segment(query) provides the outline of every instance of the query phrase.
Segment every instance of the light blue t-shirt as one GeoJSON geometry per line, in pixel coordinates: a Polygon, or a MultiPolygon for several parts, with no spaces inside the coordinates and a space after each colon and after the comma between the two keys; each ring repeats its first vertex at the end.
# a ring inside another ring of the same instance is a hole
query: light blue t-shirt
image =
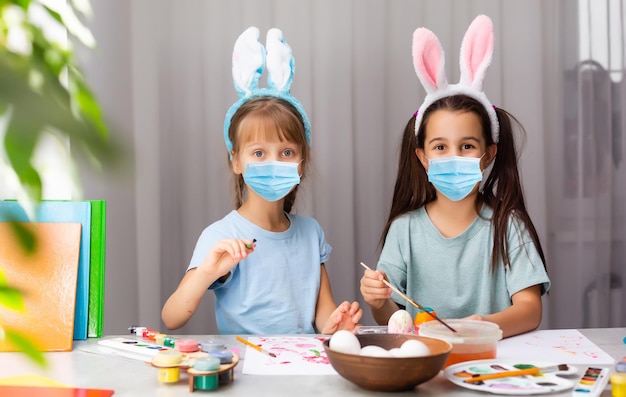
{"type": "MultiPolygon", "coordinates": [[[[508,230],[508,246],[511,266],[505,269],[501,260],[491,274],[491,259],[493,244],[493,229],[490,221],[493,211],[487,205],[483,205],[480,214],[464,232],[455,237],[447,238],[442,235],[432,222],[424,207],[404,214],[392,222],[376,269],[385,271],[391,283],[413,300],[426,307],[431,307],[442,318],[462,318],[473,314],[486,315],[501,311],[512,305],[512,295],[530,286],[542,284],[542,294],[550,289],[550,281],[538,252],[524,226],[519,222],[510,220],[508,230]]],[[[394,292],[391,299],[404,306],[414,318],[417,310],[394,292]]]]}
{"type": "Polygon", "coordinates": [[[232,269],[231,274],[223,284],[217,281],[210,287],[215,293],[216,316],[218,329],[221,334],[297,334],[317,332],[314,326],[316,304],[320,285],[321,264],[326,262],[332,249],[325,239],[323,230],[315,219],[298,215],[286,214],[290,221],[290,226],[285,232],[270,232],[255,225],[234,210],[222,219],[212,224],[203,231],[196,245],[188,270],[199,266],[212,246],[219,240],[230,238],[257,240],[255,251],[232,269]]]}

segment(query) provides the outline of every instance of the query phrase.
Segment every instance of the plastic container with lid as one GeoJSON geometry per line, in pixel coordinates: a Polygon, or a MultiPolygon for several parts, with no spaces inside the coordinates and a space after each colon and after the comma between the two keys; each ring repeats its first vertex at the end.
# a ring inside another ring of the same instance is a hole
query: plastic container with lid
{"type": "Polygon", "coordinates": [[[443,368],[457,363],[466,361],[496,358],[497,350],[497,343],[502,337],[502,332],[498,325],[494,323],[486,321],[458,319],[454,320],[446,320],[444,321],[458,332],[453,332],[436,320],[426,322],[421,324],[418,331],[419,335],[429,337],[441,339],[451,343],[453,347],[443,368]]]}

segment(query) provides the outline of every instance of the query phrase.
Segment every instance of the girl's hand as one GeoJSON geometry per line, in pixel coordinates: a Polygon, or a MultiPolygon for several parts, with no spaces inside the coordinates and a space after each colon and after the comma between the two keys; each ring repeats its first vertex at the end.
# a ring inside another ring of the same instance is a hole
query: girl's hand
{"type": "Polygon", "coordinates": [[[366,269],[360,283],[360,290],[366,303],[375,309],[380,309],[391,296],[391,289],[384,284],[383,281],[386,277],[385,272],[366,269]]]}
{"type": "Polygon", "coordinates": [[[355,301],[350,304],[348,301],[344,301],[333,311],[322,330],[322,334],[332,334],[339,330],[348,330],[353,331],[361,318],[363,313],[358,302],[355,301]]]}
{"type": "Polygon", "coordinates": [[[252,240],[230,239],[225,239],[217,242],[208,252],[203,262],[197,269],[209,273],[216,274],[220,277],[228,274],[233,267],[242,260],[248,257],[249,254],[253,252],[256,245],[252,240]]]}
{"type": "Polygon", "coordinates": [[[468,316],[463,319],[470,320],[476,320],[481,321],[483,320],[482,316],[481,316],[477,314],[473,314],[473,315],[468,316]]]}

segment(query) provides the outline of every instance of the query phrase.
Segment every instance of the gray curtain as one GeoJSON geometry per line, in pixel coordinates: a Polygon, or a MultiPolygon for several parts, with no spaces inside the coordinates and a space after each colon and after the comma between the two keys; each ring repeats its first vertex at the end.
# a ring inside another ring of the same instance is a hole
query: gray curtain
{"type": "Polygon", "coordinates": [[[624,72],[624,0],[596,2],[581,0],[575,8],[567,0],[559,3],[561,31],[557,34],[561,41],[556,78],[560,86],[553,100],[560,104],[552,122],[554,126],[549,145],[555,149],[547,157],[550,206],[549,248],[555,292],[550,299],[553,310],[549,322],[557,327],[596,327],[623,326],[626,322],[626,297],[623,286],[626,279],[625,215],[626,179],[623,160],[624,146],[623,136],[626,105],[624,72]]]}
{"type": "MultiPolygon", "coordinates": [[[[230,75],[232,46],[239,33],[253,24],[265,33],[269,27],[281,27],[294,52],[296,67],[292,93],[302,101],[311,118],[314,171],[300,189],[295,211],[318,218],[334,250],[327,264],[336,301],[360,299],[358,285],[362,272],[359,261],[375,266],[379,251],[379,239],[389,210],[402,129],[425,95],[411,66],[411,37],[416,27],[425,26],[437,33],[446,52],[446,69],[450,81],[459,80],[458,59],[462,35],[473,18],[483,12],[494,20],[496,48],[484,87],[492,102],[512,112],[524,124],[527,133],[519,158],[527,203],[550,260],[548,264],[554,283],[542,326],[583,326],[583,317],[562,319],[572,301],[579,307],[588,284],[578,280],[595,281],[596,302],[607,301],[605,276],[610,266],[598,271],[599,257],[589,257],[587,263],[577,263],[589,250],[582,239],[589,235],[588,225],[571,217],[578,213],[577,205],[559,206],[559,201],[577,202],[584,199],[567,196],[557,170],[564,171],[565,157],[565,79],[574,67],[563,47],[576,51],[566,29],[576,29],[576,1],[538,0],[520,2],[445,0],[341,0],[228,0],[92,0],[95,16],[89,24],[100,46],[96,52],[81,51],[81,61],[115,131],[131,147],[134,170],[125,180],[83,170],[86,198],[105,198],[109,201],[105,333],[123,333],[131,323],[162,329],[160,309],[183,275],[200,231],[232,209],[231,182],[222,135],[224,113],[236,98],[230,75]]],[[[609,254],[597,239],[607,234],[593,234],[594,252],[618,259],[619,239],[624,237],[622,219],[609,212],[594,213],[593,231],[607,230],[601,222],[612,222],[612,239],[604,240],[616,254],[609,254]]],[[[216,333],[212,296],[209,292],[190,324],[176,333],[216,333]]],[[[608,172],[614,185],[620,174],[612,163],[590,171],[597,175],[608,172]]],[[[612,143],[605,142],[597,148],[604,159],[612,143]]],[[[607,212],[607,206],[596,196],[594,208],[607,212]]],[[[374,324],[367,308],[363,323],[374,324]]],[[[620,210],[614,196],[609,207],[620,210]]],[[[624,312],[615,321],[626,324],[624,312]]]]}

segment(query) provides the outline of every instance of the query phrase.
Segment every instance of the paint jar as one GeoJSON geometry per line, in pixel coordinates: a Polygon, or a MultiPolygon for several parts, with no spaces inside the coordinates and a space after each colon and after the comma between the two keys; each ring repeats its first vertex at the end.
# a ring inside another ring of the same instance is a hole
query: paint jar
{"type": "Polygon", "coordinates": [[[179,339],[175,341],[174,349],[184,353],[188,353],[195,352],[199,350],[199,343],[197,340],[191,339],[179,339]]]}
{"type": "Polygon", "coordinates": [[[461,362],[485,359],[492,359],[496,358],[497,350],[497,343],[502,337],[502,332],[498,325],[487,321],[458,319],[444,321],[458,332],[453,332],[436,320],[426,322],[421,324],[419,328],[419,335],[429,337],[441,339],[451,343],[453,347],[444,366],[445,367],[461,362]]]}
{"type": "Polygon", "coordinates": [[[161,333],[160,333],[156,335],[154,340],[157,345],[164,345],[164,343],[165,337],[168,335],[161,333]]]}
{"type": "Polygon", "coordinates": [[[210,356],[218,358],[220,360],[220,364],[228,364],[232,363],[233,357],[233,355],[231,351],[227,349],[214,349],[209,352],[210,356]]]}
{"type": "Polygon", "coordinates": [[[218,371],[220,367],[220,361],[218,358],[209,356],[205,358],[200,358],[195,361],[193,365],[193,371],[190,373],[194,373],[193,388],[199,390],[212,390],[218,388],[218,376],[209,374],[196,374],[194,371],[197,371],[201,373],[207,372],[218,371]]]}
{"type": "Polygon", "coordinates": [[[201,350],[208,353],[214,350],[222,349],[226,349],[226,347],[224,343],[220,341],[216,340],[206,340],[208,341],[201,342],[200,345],[201,346],[201,350]]]}
{"type": "Polygon", "coordinates": [[[163,383],[173,383],[178,382],[180,375],[180,370],[179,366],[182,362],[182,353],[174,350],[161,350],[152,358],[152,365],[158,368],[158,380],[163,383]]]}
{"type": "Polygon", "coordinates": [[[610,375],[611,391],[612,397],[626,397],[626,373],[620,372],[615,372],[610,375]]]}
{"type": "Polygon", "coordinates": [[[159,334],[159,332],[153,329],[147,328],[141,331],[143,332],[140,334],[144,339],[148,339],[149,340],[154,341],[157,334],[159,334]]]}

